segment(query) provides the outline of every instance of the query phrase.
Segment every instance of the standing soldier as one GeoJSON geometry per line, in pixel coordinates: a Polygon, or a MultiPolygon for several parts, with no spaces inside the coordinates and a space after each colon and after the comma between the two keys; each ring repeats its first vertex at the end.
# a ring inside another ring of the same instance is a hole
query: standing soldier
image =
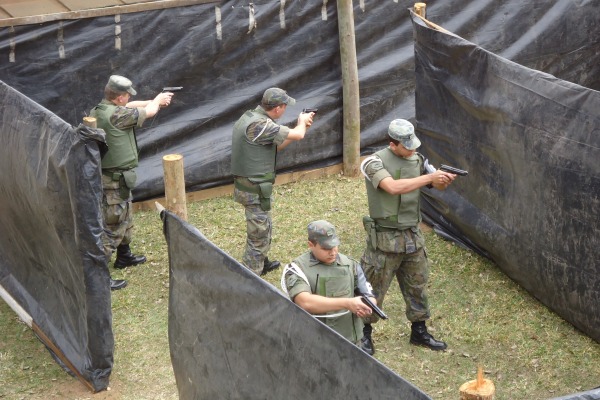
{"type": "MultiPolygon", "coordinates": [[[[105,131],[108,150],[101,160],[102,170],[104,235],[103,244],[108,261],[116,249],[117,255],[113,268],[121,269],[146,262],[146,257],[132,254],[130,247],[133,223],[131,190],[135,187],[136,177],[135,168],[138,164],[138,150],[134,127],[140,127],[146,119],[154,116],[161,108],[170,104],[173,93],[161,93],[152,100],[130,102],[130,97],[137,94],[128,78],[112,74],[105,88],[105,97],[89,114],[97,119],[97,127],[105,131]]],[[[125,280],[114,280],[110,278],[111,291],[123,288],[128,284],[125,280]]]]}
{"type": "Polygon", "coordinates": [[[234,177],[234,200],[244,206],[247,229],[247,240],[242,262],[257,275],[262,275],[281,266],[279,261],[269,261],[267,254],[271,246],[272,224],[271,208],[273,184],[275,180],[276,153],[286,147],[289,143],[303,139],[308,128],[312,123],[314,113],[301,113],[298,118],[296,127],[292,129],[283,125],[278,125],[275,121],[283,115],[288,105],[294,105],[296,101],[280,88],[269,88],[264,92],[261,104],[254,109],[246,111],[233,127],[231,170],[234,177]]]}
{"type": "MultiPolygon", "coordinates": [[[[362,219],[367,233],[366,246],[361,262],[368,280],[373,286],[378,303],[382,308],[385,295],[394,276],[398,282],[406,304],[406,316],[412,324],[411,329],[410,343],[427,347],[433,350],[444,350],[447,346],[445,342],[434,339],[428,332],[424,321],[430,318],[430,313],[426,291],[429,269],[424,238],[419,226],[421,220],[420,205],[420,189],[425,186],[430,186],[443,191],[457,176],[440,170],[427,174],[424,167],[424,157],[415,151],[421,144],[415,134],[413,125],[408,121],[401,119],[391,121],[388,130],[389,146],[364,160],[361,167],[365,176],[369,209],[369,216],[362,219]]],[[[365,337],[370,337],[372,330],[371,323],[377,322],[377,316],[373,315],[366,319],[364,331],[365,337]]]]}

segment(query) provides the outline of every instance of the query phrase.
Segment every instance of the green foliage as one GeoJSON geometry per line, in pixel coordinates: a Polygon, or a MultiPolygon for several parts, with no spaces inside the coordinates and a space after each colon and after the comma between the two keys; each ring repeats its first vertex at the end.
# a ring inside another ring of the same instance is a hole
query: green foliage
{"type": "MultiPolygon", "coordinates": [[[[546,399],[597,387],[600,383],[600,345],[578,331],[529,295],[499,270],[492,262],[442,239],[429,230],[425,232],[431,267],[429,293],[432,316],[427,325],[434,336],[449,343],[446,352],[435,352],[408,344],[410,328],[404,313],[404,302],[396,284],[392,285],[385,303],[385,311],[391,318],[375,325],[376,358],[435,399],[457,399],[459,385],[475,378],[478,365],[484,366],[486,377],[495,383],[497,400],[546,399]]],[[[148,256],[148,262],[141,266],[111,272],[114,278],[125,278],[130,282],[128,288],[113,293],[113,325],[116,347],[110,391],[94,395],[93,399],[177,399],[177,391],[171,367],[168,342],[168,256],[160,219],[157,212],[140,212],[135,215],[136,229],[132,251],[148,256]]],[[[360,260],[365,240],[361,220],[367,209],[363,180],[334,176],[275,187],[274,234],[270,258],[288,262],[307,249],[306,226],[311,220],[326,219],[335,224],[342,243],[340,251],[360,260]]],[[[0,303],[0,399],[93,398],[83,385],[62,371],[33,334],[4,303],[0,303]]],[[[242,207],[235,203],[230,195],[188,205],[188,220],[213,242],[237,259],[241,258],[245,242],[245,225],[242,207]]],[[[279,288],[280,269],[269,274],[264,278],[279,288]]]]}

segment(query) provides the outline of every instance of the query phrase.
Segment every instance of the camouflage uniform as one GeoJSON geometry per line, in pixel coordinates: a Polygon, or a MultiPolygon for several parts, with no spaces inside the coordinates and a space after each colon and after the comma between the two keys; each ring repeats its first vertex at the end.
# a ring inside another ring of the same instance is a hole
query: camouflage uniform
{"type": "MultiPolygon", "coordinates": [[[[385,177],[400,178],[400,170],[389,169],[392,163],[386,166],[382,158],[394,161],[398,156],[393,154],[389,148],[377,152],[364,166],[363,172],[366,178],[370,210],[379,199],[387,196],[388,204],[394,204],[393,207],[388,207],[383,214],[399,214],[384,218],[376,218],[371,210],[370,217],[364,217],[363,222],[367,233],[366,248],[360,260],[368,280],[372,284],[379,306],[383,308],[383,302],[392,280],[395,276],[405,301],[407,319],[412,322],[424,321],[430,318],[430,314],[426,290],[429,272],[429,267],[424,238],[419,226],[420,219],[419,189],[404,195],[393,196],[386,193],[378,185],[385,177]],[[391,198],[398,203],[389,203],[391,198]]],[[[413,177],[423,174],[423,158],[418,152],[403,161],[413,177]]],[[[374,324],[379,318],[374,314],[365,322],[374,324]]],[[[421,143],[413,136],[418,143],[410,143],[415,149],[421,143]]],[[[406,169],[401,172],[407,174],[406,169]]]]}
{"type": "MultiPolygon", "coordinates": [[[[131,188],[125,183],[126,179],[123,173],[129,173],[135,181],[134,167],[138,164],[138,151],[135,139],[134,127],[142,125],[146,118],[144,108],[131,108],[114,106],[112,102],[105,99],[91,111],[91,116],[96,117],[98,128],[104,129],[106,133],[106,141],[109,149],[102,159],[102,170],[103,198],[102,202],[103,218],[105,223],[103,241],[105,252],[109,260],[119,245],[128,245],[131,241],[133,224],[131,188]],[[128,146],[120,146],[117,158],[113,156],[116,152],[115,139],[111,132],[122,133],[127,141],[128,146]],[[102,113],[102,109],[109,109],[111,114],[109,118],[105,119],[102,113]]],[[[130,182],[129,186],[133,187],[135,182],[130,182]]]]}
{"type": "MultiPolygon", "coordinates": [[[[285,141],[290,131],[288,127],[275,123],[267,114],[262,105],[254,109],[246,111],[234,126],[232,138],[232,161],[231,170],[234,177],[234,200],[244,206],[245,212],[247,235],[246,247],[242,260],[245,265],[259,275],[263,272],[264,263],[271,245],[272,231],[272,220],[271,209],[273,198],[271,194],[275,178],[276,148],[285,141]]],[[[263,98],[275,102],[271,105],[286,104],[294,104],[295,100],[287,95],[282,89],[272,88],[266,91],[263,98]]]]}
{"type": "MultiPolygon", "coordinates": [[[[332,298],[353,298],[359,293],[372,295],[372,289],[366,279],[360,264],[354,259],[338,253],[336,260],[332,263],[328,264],[318,260],[310,250],[298,257],[290,264],[298,267],[304,275],[287,267],[283,272],[287,292],[291,300],[300,293],[306,292],[332,298]]],[[[326,313],[329,317],[317,317],[321,321],[353,343],[359,346],[362,335],[363,320],[351,312],[341,315],[339,310],[326,313]]],[[[326,220],[312,221],[308,226],[308,238],[311,242],[320,244],[323,248],[328,249],[338,246],[340,242],[333,225],[326,220]]]]}

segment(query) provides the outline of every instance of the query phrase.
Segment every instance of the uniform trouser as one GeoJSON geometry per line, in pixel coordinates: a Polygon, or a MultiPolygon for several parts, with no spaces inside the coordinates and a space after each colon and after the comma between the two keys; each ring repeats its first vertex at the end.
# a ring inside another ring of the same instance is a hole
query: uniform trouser
{"type": "MultiPolygon", "coordinates": [[[[384,298],[395,275],[406,305],[406,316],[409,321],[414,322],[429,320],[430,314],[426,289],[429,272],[429,264],[424,246],[412,253],[392,253],[373,248],[368,237],[367,247],[361,259],[361,264],[367,279],[372,285],[379,307],[383,308],[384,298]]],[[[375,314],[365,319],[365,323],[375,323],[379,319],[375,314]]]]}
{"type": "Polygon", "coordinates": [[[120,181],[115,181],[111,178],[104,175],[102,177],[103,191],[102,212],[103,210],[104,229],[103,242],[104,250],[108,261],[119,245],[127,245],[131,243],[133,228],[132,198],[130,192],[128,196],[124,198],[120,181]]]}
{"type": "MultiPolygon", "coordinates": [[[[246,223],[247,237],[245,251],[242,260],[243,264],[260,276],[264,266],[264,261],[271,246],[272,232],[272,220],[271,211],[265,211],[261,208],[259,195],[239,190],[235,187],[234,192],[234,200],[244,206],[246,223]]],[[[271,197],[271,204],[273,199],[271,197]]]]}

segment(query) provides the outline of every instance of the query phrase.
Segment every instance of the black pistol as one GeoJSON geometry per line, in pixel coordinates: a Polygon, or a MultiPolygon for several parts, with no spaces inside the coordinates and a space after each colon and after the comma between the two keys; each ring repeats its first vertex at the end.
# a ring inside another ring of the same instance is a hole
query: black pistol
{"type": "Polygon", "coordinates": [[[181,86],[177,87],[164,87],[162,90],[162,92],[177,92],[182,90],[184,88],[181,86]]]}
{"type": "Polygon", "coordinates": [[[364,295],[361,295],[361,300],[372,309],[372,311],[378,315],[381,319],[388,319],[387,315],[376,305],[370,300],[368,296],[364,295]]]}
{"type": "Polygon", "coordinates": [[[318,108],[304,108],[302,112],[303,113],[311,113],[311,112],[316,114],[318,112],[318,108]]]}
{"type": "Polygon", "coordinates": [[[456,168],[446,165],[443,164],[440,166],[440,170],[454,174],[462,176],[464,176],[468,175],[468,171],[456,168]]]}

